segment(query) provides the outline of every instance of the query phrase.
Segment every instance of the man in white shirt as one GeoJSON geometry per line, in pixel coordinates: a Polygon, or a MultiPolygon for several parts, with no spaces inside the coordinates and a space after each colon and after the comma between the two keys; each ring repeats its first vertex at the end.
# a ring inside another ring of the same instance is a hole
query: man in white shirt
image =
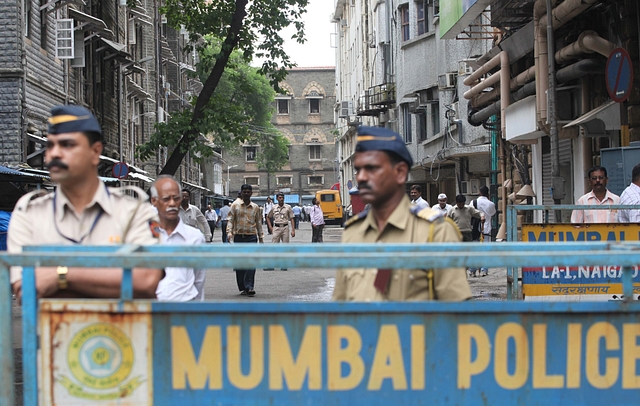
{"type": "Polygon", "coordinates": [[[413,185],[412,185],[410,189],[411,205],[415,205],[419,207],[422,209],[430,207],[428,201],[424,200],[421,195],[421,188],[419,185],[415,184],[413,185]]]}
{"type": "Polygon", "coordinates": [[[211,239],[211,233],[205,217],[197,206],[190,204],[191,192],[185,188],[182,192],[182,202],[180,206],[179,216],[182,221],[189,226],[195,227],[200,230],[207,240],[211,239]]]}
{"type": "Polygon", "coordinates": [[[447,195],[443,193],[442,193],[437,196],[438,201],[438,204],[435,204],[432,208],[432,209],[437,210],[441,212],[446,216],[451,209],[452,207],[451,205],[447,203],[447,195]]]}
{"type": "Polygon", "coordinates": [[[325,223],[323,214],[322,210],[319,205],[317,198],[313,198],[313,207],[311,213],[312,235],[312,243],[323,243],[323,230],[325,223]]]}
{"type": "Polygon", "coordinates": [[[228,200],[224,200],[224,204],[222,208],[220,210],[219,220],[220,220],[222,235],[222,240],[223,244],[228,242],[227,237],[227,232],[228,216],[230,209],[230,204],[231,204],[228,200]]]}
{"type": "MultiPolygon", "coordinates": [[[[267,197],[266,203],[264,204],[263,213],[263,224],[267,223],[266,222],[266,219],[269,214],[274,206],[274,205],[273,201],[271,197],[267,197]]],[[[268,228],[268,234],[272,234],[272,230],[268,228]]]]}
{"type": "MultiPolygon", "coordinates": [[[[640,164],[637,164],[632,171],[632,183],[625,189],[621,195],[619,204],[630,205],[636,205],[640,204],[640,164]]],[[[618,222],[625,223],[640,223],[640,210],[634,209],[629,210],[619,210],[618,215],[618,222]]]]}
{"type": "MultiPolygon", "coordinates": [[[[180,219],[179,212],[182,196],[180,184],[170,175],[160,175],[151,188],[152,203],[157,208],[160,225],[159,231],[161,244],[181,245],[196,245],[206,243],[202,233],[195,228],[187,225],[180,219]]],[[[165,267],[165,276],[158,284],[156,291],[157,299],[163,301],[181,301],[204,300],[204,293],[205,271],[201,269],[165,267]]]]}
{"type": "Polygon", "coordinates": [[[205,212],[205,217],[209,226],[210,231],[211,233],[211,237],[208,242],[212,242],[214,233],[217,226],[218,220],[218,216],[214,209],[212,209],[211,205],[207,205],[209,206],[205,212]]]}
{"type": "MultiPolygon", "coordinates": [[[[489,190],[488,186],[482,186],[480,189],[481,196],[477,199],[475,203],[479,211],[484,214],[484,223],[481,223],[482,231],[482,242],[492,242],[492,235],[491,237],[492,226],[491,221],[496,212],[495,204],[488,198],[489,190]]],[[[484,267],[481,267],[481,276],[488,276],[488,268],[484,267]]],[[[473,273],[475,275],[477,270],[474,268],[470,268],[469,273],[473,273]]]]}
{"type": "MultiPolygon", "coordinates": [[[[599,166],[594,166],[588,172],[587,177],[591,185],[592,190],[578,199],[575,205],[599,205],[603,206],[616,205],[620,203],[620,197],[614,194],[607,189],[608,178],[606,168],[599,166]]],[[[605,208],[600,210],[573,210],[571,217],[571,222],[580,224],[585,223],[589,224],[596,223],[615,223],[617,220],[617,210],[605,208]]]]}

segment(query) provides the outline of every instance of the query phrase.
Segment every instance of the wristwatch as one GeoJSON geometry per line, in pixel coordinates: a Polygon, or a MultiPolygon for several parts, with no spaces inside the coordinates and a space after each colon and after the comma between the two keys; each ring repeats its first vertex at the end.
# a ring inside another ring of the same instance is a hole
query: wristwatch
{"type": "Polygon", "coordinates": [[[56,269],[57,275],[58,273],[58,278],[57,282],[58,284],[58,288],[61,290],[67,289],[68,287],[67,272],[68,274],[68,267],[64,266],[58,266],[56,269]]]}

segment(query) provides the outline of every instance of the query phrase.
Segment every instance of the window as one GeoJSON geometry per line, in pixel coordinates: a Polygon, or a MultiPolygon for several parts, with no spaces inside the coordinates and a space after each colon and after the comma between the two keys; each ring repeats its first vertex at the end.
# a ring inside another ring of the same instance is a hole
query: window
{"type": "MultiPolygon", "coordinates": [[[[308,179],[308,184],[311,185],[321,185],[324,183],[323,176],[309,176],[308,179]]],[[[329,195],[332,196],[334,195],[329,195]]]]}
{"type": "Polygon", "coordinates": [[[60,59],[74,59],[74,42],[73,23],[73,19],[60,19],[56,21],[56,57],[60,59]]]}
{"type": "Polygon", "coordinates": [[[246,161],[249,162],[253,162],[256,160],[257,148],[258,147],[246,147],[246,161]]]}
{"type": "Polygon", "coordinates": [[[422,35],[428,31],[427,8],[423,0],[417,2],[416,6],[417,10],[417,35],[422,35]]]}
{"type": "Polygon", "coordinates": [[[32,5],[31,1],[26,1],[25,4],[25,35],[27,38],[31,38],[32,34],[32,28],[31,30],[32,20],[32,5]]]}
{"type": "Polygon", "coordinates": [[[403,131],[404,139],[405,143],[410,143],[412,142],[411,123],[411,114],[408,105],[404,105],[403,110],[403,131]]]}
{"type": "Polygon", "coordinates": [[[276,177],[277,187],[291,187],[292,183],[292,177],[290,176],[278,176],[276,177]]]}
{"type": "Polygon", "coordinates": [[[309,146],[309,159],[312,160],[321,160],[321,145],[313,145],[309,146]]]}
{"type": "Polygon", "coordinates": [[[287,99],[279,99],[277,100],[278,114],[287,115],[289,114],[289,100],[287,99]]]}
{"type": "Polygon", "coordinates": [[[421,142],[427,139],[427,115],[425,112],[421,112],[423,113],[417,114],[417,128],[419,141],[421,142]]]}
{"type": "Polygon", "coordinates": [[[244,178],[245,184],[254,185],[259,185],[259,177],[246,177],[244,178]]]}
{"type": "Polygon", "coordinates": [[[410,33],[409,14],[409,10],[408,5],[404,5],[400,7],[399,6],[399,10],[401,18],[402,41],[406,41],[410,39],[410,33]]]}
{"type": "Polygon", "coordinates": [[[429,136],[434,136],[440,132],[440,116],[439,101],[438,88],[435,87],[427,90],[427,97],[430,102],[428,111],[431,117],[431,131],[429,136]]]}
{"type": "Polygon", "coordinates": [[[312,114],[319,114],[320,112],[320,99],[309,99],[309,113],[312,114]]]}
{"type": "MultiPolygon", "coordinates": [[[[47,15],[47,8],[42,8],[40,12],[40,45],[42,49],[47,49],[48,32],[47,15]]],[[[41,7],[48,4],[49,0],[41,0],[40,3],[41,7]]]]}

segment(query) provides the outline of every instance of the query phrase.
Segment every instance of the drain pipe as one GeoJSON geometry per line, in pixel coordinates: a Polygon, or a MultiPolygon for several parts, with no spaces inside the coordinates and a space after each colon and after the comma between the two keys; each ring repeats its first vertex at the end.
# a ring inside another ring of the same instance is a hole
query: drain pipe
{"type": "Polygon", "coordinates": [[[555,53],[555,58],[558,63],[565,62],[577,58],[586,53],[590,54],[595,52],[606,57],[608,57],[615,48],[615,44],[601,37],[595,31],[586,31],[581,33],[577,41],[563,48],[555,53]]]}
{"type": "MultiPolygon", "coordinates": [[[[532,81],[535,80],[535,66],[531,66],[530,68],[522,72],[512,79],[510,81],[510,91],[514,91],[532,81]]],[[[482,107],[499,98],[500,92],[500,88],[494,88],[493,90],[474,96],[471,100],[471,106],[475,108],[482,107]]]]}
{"type": "MultiPolygon", "coordinates": [[[[550,143],[552,186],[551,194],[555,204],[560,204],[565,195],[564,186],[564,179],[560,177],[559,160],[559,137],[557,125],[556,102],[556,81],[555,56],[555,47],[553,27],[553,13],[551,12],[551,0],[546,0],[547,4],[547,40],[548,54],[553,56],[548,62],[548,92],[547,90],[549,115],[548,116],[550,143]]],[[[554,216],[554,220],[557,224],[561,218],[561,210],[556,210],[554,216]]]]}
{"type": "Polygon", "coordinates": [[[475,86],[470,90],[464,94],[465,99],[469,99],[485,88],[491,86],[500,80],[501,125],[501,135],[503,139],[506,137],[506,109],[509,105],[510,101],[510,67],[508,55],[506,51],[502,51],[465,79],[463,83],[468,86],[473,84],[483,75],[488,72],[499,64],[500,68],[499,72],[495,73],[486,80],[475,86]]]}
{"type": "Polygon", "coordinates": [[[549,76],[548,47],[548,32],[560,27],[596,3],[602,0],[565,0],[552,10],[553,5],[553,1],[547,1],[547,10],[551,10],[547,15],[541,15],[542,9],[540,4],[544,4],[544,0],[538,0],[534,6],[534,27],[537,24],[535,45],[537,45],[538,52],[536,82],[539,82],[536,97],[539,104],[539,127],[544,128],[548,134],[549,124],[547,124],[547,98],[545,94],[549,88],[548,78],[549,76]],[[550,25],[551,30],[547,29],[550,25]]]}

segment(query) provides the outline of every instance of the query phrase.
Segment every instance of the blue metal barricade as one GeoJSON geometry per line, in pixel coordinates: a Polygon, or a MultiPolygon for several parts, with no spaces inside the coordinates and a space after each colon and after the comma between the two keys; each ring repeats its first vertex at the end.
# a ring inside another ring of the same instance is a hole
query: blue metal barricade
{"type": "MultiPolygon", "coordinates": [[[[405,244],[323,244],[285,245],[240,244],[196,246],[112,247],[32,247],[21,255],[0,254],[0,301],[4,304],[0,317],[0,392],[4,404],[13,404],[13,376],[11,332],[11,296],[8,287],[8,265],[23,266],[23,365],[25,404],[123,405],[228,404],[424,404],[602,404],[613,400],[618,404],[635,404],[640,386],[640,304],[628,301],[602,303],[446,302],[392,303],[300,303],[228,302],[174,303],[131,299],[131,277],[123,278],[122,298],[110,300],[35,300],[34,266],[132,267],[257,268],[271,267],[302,268],[368,267],[381,268],[438,268],[469,265],[480,262],[489,267],[545,266],[582,263],[586,254],[591,261],[617,263],[630,275],[632,265],[640,263],[640,243],[602,243],[405,244]]],[[[629,277],[623,279],[625,293],[634,288],[629,277]]]]}
{"type": "MultiPolygon", "coordinates": [[[[581,295],[588,294],[591,301],[600,300],[611,300],[622,297],[629,299],[635,297],[622,292],[614,287],[623,276],[620,268],[616,263],[592,261],[588,255],[583,262],[570,267],[558,262],[548,273],[543,266],[525,267],[507,267],[507,299],[523,298],[527,292],[526,300],[582,300],[581,295]]],[[[527,213],[538,211],[543,211],[543,223],[537,224],[521,223],[522,241],[529,242],[554,242],[559,243],[585,241],[605,241],[609,242],[622,241],[640,241],[640,225],[629,223],[568,224],[556,223],[548,223],[548,211],[575,210],[640,210],[640,205],[509,205],[507,209],[507,241],[514,242],[519,240],[518,212],[527,213]]],[[[640,274],[637,263],[633,270],[634,288],[636,299],[640,293],[640,274]]]]}

